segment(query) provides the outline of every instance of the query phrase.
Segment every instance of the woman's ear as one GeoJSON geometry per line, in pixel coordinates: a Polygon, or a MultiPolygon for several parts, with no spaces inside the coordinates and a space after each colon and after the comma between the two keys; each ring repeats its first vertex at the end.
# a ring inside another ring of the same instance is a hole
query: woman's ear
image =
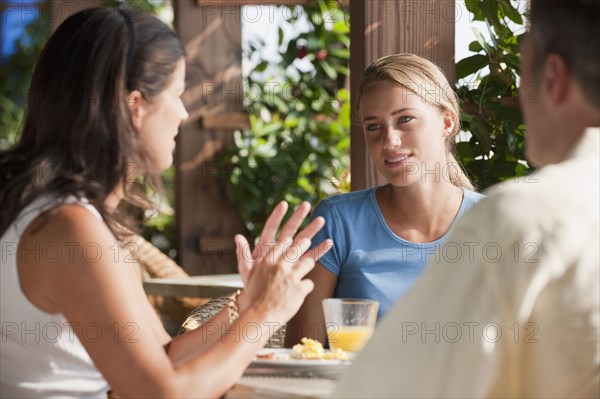
{"type": "Polygon", "coordinates": [[[442,112],[443,120],[443,134],[445,137],[450,136],[457,122],[457,120],[456,122],[457,117],[454,113],[448,110],[446,110],[442,112]]]}
{"type": "Polygon", "coordinates": [[[137,130],[141,129],[142,124],[142,120],[145,114],[145,101],[140,91],[134,90],[128,94],[125,100],[127,106],[129,110],[131,116],[131,120],[133,127],[137,130]]]}

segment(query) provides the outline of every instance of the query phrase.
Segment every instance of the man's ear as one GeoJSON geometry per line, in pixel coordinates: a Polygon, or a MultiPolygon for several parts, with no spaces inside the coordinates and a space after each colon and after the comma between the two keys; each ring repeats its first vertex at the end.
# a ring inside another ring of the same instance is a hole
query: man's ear
{"type": "Polygon", "coordinates": [[[541,89],[542,95],[546,98],[546,102],[551,109],[561,105],[566,99],[569,94],[570,86],[572,83],[572,77],[568,67],[564,59],[557,54],[549,54],[546,58],[544,65],[542,85],[541,89]]]}
{"type": "Polygon", "coordinates": [[[133,127],[137,130],[141,129],[142,124],[142,120],[145,114],[146,107],[145,106],[145,101],[140,91],[134,90],[128,94],[125,100],[127,106],[129,110],[131,116],[131,120],[133,127]]]}

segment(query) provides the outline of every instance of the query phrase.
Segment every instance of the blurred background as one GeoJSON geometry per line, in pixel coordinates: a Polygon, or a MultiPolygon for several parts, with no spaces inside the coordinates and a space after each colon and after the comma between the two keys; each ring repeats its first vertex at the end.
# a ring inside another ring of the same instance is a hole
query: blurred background
{"type": "MultiPolygon", "coordinates": [[[[525,27],[526,1],[484,0],[441,2],[390,1],[386,2],[318,1],[207,2],[192,0],[105,0],[80,4],[145,9],[176,29],[187,49],[188,91],[184,98],[191,116],[179,137],[174,166],[162,174],[167,195],[156,196],[157,209],[139,215],[144,237],[192,274],[235,272],[232,233],[242,232],[255,239],[272,207],[284,198],[294,206],[305,200],[314,204],[330,195],[376,184],[378,180],[367,172],[355,173],[364,154],[364,144],[352,129],[351,74],[363,72],[350,58],[359,40],[363,52],[372,30],[391,42],[378,49],[380,57],[408,35],[425,32],[424,46],[438,46],[440,32],[427,29],[427,18],[442,18],[454,34],[448,64],[443,67],[460,98],[462,130],[457,139],[457,155],[480,191],[500,181],[532,172],[523,155],[524,126],[518,106],[520,59],[517,45],[525,27]],[[424,27],[404,25],[403,15],[421,16],[424,27]],[[355,20],[367,27],[364,32],[351,31],[355,20]],[[390,16],[385,7],[396,7],[397,16],[390,16]],[[401,33],[383,35],[386,29],[401,33]]],[[[65,1],[1,0],[0,151],[17,142],[25,109],[30,78],[38,55],[59,18],[65,18],[65,1]]]]}

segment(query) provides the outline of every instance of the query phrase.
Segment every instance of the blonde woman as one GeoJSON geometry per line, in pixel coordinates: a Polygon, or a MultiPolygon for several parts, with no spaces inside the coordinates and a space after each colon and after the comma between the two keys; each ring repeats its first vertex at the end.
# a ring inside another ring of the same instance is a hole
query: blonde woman
{"type": "Polygon", "coordinates": [[[357,110],[364,132],[365,141],[375,167],[388,183],[375,188],[334,196],[321,202],[314,211],[312,218],[322,216],[326,221],[326,226],[317,236],[316,243],[325,238],[333,238],[333,249],[323,256],[309,275],[316,287],[288,325],[286,345],[292,345],[305,335],[324,342],[326,337],[321,305],[322,299],[331,297],[376,299],[380,302],[379,318],[383,317],[396,300],[406,293],[423,271],[428,260],[435,261],[436,256],[452,256],[451,248],[443,249],[445,238],[454,221],[484,197],[473,191],[473,186],[453,155],[455,137],[459,129],[459,113],[458,100],[441,70],[431,62],[412,54],[395,54],[376,60],[365,71],[358,91],[357,110]]]}

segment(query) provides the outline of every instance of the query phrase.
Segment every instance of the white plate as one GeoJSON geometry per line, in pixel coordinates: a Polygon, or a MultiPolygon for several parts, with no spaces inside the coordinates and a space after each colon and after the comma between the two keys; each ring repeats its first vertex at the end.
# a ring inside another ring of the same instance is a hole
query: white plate
{"type": "Polygon", "coordinates": [[[284,373],[291,373],[310,374],[317,376],[331,378],[337,378],[352,364],[351,360],[355,357],[353,353],[347,353],[349,360],[325,359],[295,359],[290,357],[291,349],[263,349],[258,353],[261,355],[273,354],[273,357],[269,359],[261,359],[257,358],[249,365],[248,373],[256,373],[262,369],[265,373],[280,371],[284,373]]]}

